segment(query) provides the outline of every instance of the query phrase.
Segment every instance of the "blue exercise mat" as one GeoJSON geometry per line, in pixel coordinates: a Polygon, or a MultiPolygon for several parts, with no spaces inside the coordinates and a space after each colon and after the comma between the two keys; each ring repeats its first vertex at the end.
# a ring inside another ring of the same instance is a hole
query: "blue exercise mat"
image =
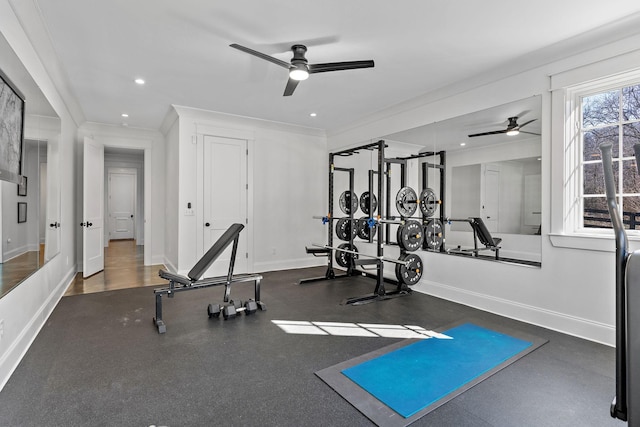
{"type": "Polygon", "coordinates": [[[445,339],[429,338],[340,371],[347,377],[382,402],[402,416],[408,418],[449,394],[532,346],[533,343],[472,324],[467,323],[442,332],[453,339],[445,339]]]}

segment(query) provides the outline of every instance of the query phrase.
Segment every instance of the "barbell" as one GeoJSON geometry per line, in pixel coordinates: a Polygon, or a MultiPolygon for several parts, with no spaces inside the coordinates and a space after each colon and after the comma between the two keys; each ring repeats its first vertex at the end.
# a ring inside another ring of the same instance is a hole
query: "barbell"
{"type": "Polygon", "coordinates": [[[338,247],[334,247],[326,245],[316,244],[318,243],[312,243],[312,246],[339,251],[347,253],[354,255],[362,256],[383,261],[391,262],[396,264],[405,265],[405,262],[397,259],[383,256],[377,256],[360,253],[356,250],[348,249],[342,245],[338,247]]]}

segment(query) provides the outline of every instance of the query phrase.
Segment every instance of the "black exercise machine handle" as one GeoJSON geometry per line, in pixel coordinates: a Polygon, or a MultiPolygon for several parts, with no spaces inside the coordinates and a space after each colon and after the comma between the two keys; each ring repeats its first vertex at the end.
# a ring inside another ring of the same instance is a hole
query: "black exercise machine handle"
{"type": "MultiPolygon", "coordinates": [[[[612,143],[606,142],[599,146],[602,157],[607,205],[614,230],[616,243],[616,395],[610,408],[611,416],[624,421],[628,419],[627,364],[627,348],[628,344],[627,329],[628,308],[626,298],[626,277],[625,273],[628,256],[628,239],[616,200],[615,181],[612,164],[612,143]]],[[[640,165],[640,144],[635,144],[634,149],[637,169],[640,165]]]]}
{"type": "Polygon", "coordinates": [[[609,142],[605,142],[599,146],[602,154],[602,159],[604,172],[605,190],[607,202],[607,205],[615,234],[617,248],[623,248],[625,252],[628,252],[628,241],[616,200],[616,194],[614,176],[612,164],[612,144],[609,142]]]}

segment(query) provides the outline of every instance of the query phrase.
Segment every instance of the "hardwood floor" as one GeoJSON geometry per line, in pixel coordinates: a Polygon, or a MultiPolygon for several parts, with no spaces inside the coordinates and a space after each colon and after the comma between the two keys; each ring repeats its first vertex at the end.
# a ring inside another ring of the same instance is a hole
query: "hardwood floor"
{"type": "Polygon", "coordinates": [[[26,252],[12,259],[0,264],[0,296],[2,296],[8,292],[37,270],[43,263],[44,245],[40,245],[40,252],[36,251],[26,252]]]}
{"type": "Polygon", "coordinates": [[[104,270],[85,279],[82,278],[82,272],[78,273],[64,295],[66,296],[93,293],[119,289],[161,285],[167,283],[158,276],[158,270],[165,267],[161,265],[144,266],[143,246],[137,246],[135,240],[112,240],[105,249],[105,261],[104,270]]]}

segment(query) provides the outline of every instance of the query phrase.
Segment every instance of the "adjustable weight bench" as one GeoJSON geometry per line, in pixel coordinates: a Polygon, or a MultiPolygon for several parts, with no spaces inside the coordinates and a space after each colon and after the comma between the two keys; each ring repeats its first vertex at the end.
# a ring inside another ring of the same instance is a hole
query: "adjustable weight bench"
{"type": "Polygon", "coordinates": [[[467,222],[471,225],[474,235],[474,249],[463,249],[459,248],[450,250],[452,252],[470,252],[473,256],[477,257],[480,250],[491,250],[495,252],[495,259],[499,260],[499,254],[500,244],[502,240],[501,238],[494,238],[489,231],[481,218],[477,217],[470,217],[466,219],[448,219],[449,223],[454,221],[467,222]],[[485,247],[481,249],[478,245],[478,239],[485,247]]]}
{"type": "Polygon", "coordinates": [[[171,298],[178,292],[225,285],[224,302],[229,302],[231,283],[248,282],[254,281],[255,295],[255,300],[260,310],[266,310],[266,306],[260,299],[260,285],[262,276],[255,274],[245,274],[233,275],[239,235],[245,226],[241,224],[232,224],[185,276],[169,272],[163,269],[159,270],[159,277],[169,281],[169,287],[155,290],[156,314],[153,320],[160,334],[167,332],[162,316],[162,295],[166,295],[171,298]],[[212,264],[230,244],[233,244],[229,267],[227,276],[208,278],[201,278],[212,264]]]}

